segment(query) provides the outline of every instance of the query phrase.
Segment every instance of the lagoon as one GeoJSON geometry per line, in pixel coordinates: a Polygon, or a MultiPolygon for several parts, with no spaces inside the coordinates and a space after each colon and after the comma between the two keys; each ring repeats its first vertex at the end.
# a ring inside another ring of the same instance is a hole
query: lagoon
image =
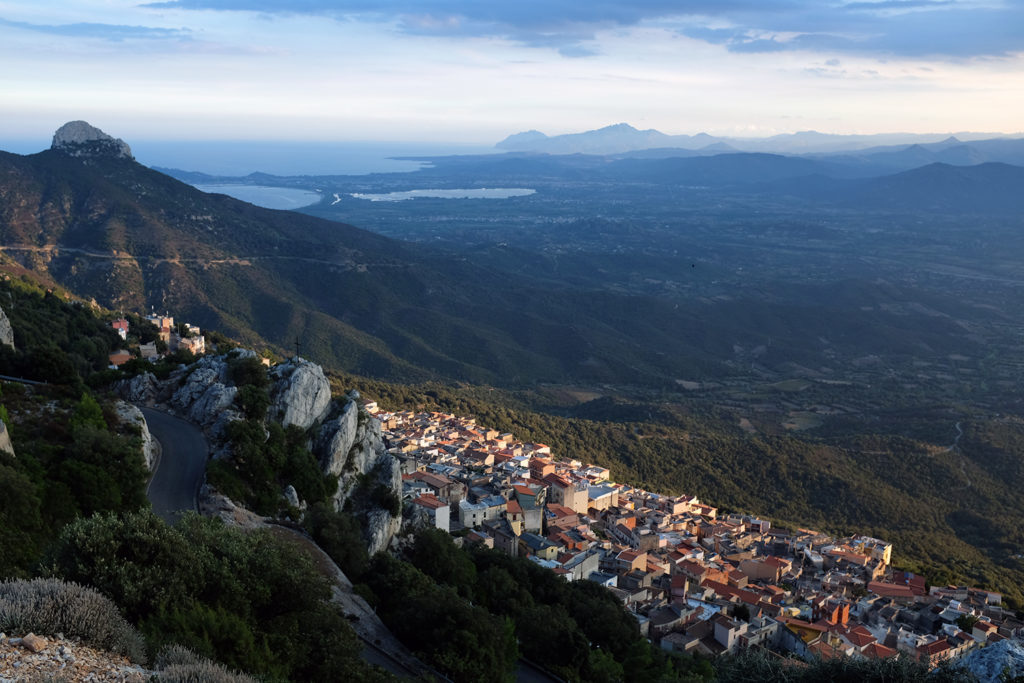
{"type": "Polygon", "coordinates": [[[204,192],[224,194],[261,207],[273,209],[297,209],[318,203],[322,197],[321,193],[302,189],[238,184],[198,184],[194,187],[204,192]]]}
{"type": "Polygon", "coordinates": [[[418,189],[380,194],[364,193],[351,193],[351,197],[372,201],[382,201],[389,202],[423,198],[460,199],[503,199],[520,196],[526,196],[534,194],[536,190],[523,188],[478,188],[476,189],[418,189]]]}

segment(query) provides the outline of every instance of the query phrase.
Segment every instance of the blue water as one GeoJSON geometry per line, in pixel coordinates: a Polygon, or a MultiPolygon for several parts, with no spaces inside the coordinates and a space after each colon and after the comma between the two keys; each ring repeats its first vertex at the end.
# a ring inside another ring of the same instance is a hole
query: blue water
{"type": "MultiPolygon", "coordinates": [[[[397,160],[392,157],[441,156],[463,154],[495,153],[500,151],[488,146],[440,142],[285,142],[263,141],[161,141],[127,140],[137,161],[147,166],[192,171],[221,176],[245,176],[255,172],[277,175],[356,175],[415,171],[423,166],[422,162],[397,160]]],[[[0,140],[0,150],[21,154],[31,154],[49,148],[50,140],[9,140],[0,140]]]]}
{"type": "Polygon", "coordinates": [[[214,185],[196,184],[195,187],[203,192],[224,194],[261,207],[273,209],[296,209],[311,205],[320,201],[322,195],[316,192],[293,188],[230,184],[220,184],[214,185]]]}
{"type": "Polygon", "coordinates": [[[503,199],[511,197],[532,195],[536,191],[532,189],[516,188],[478,188],[476,189],[418,189],[378,194],[368,193],[354,193],[350,195],[354,198],[375,201],[393,202],[421,198],[466,199],[503,199]]]}
{"type": "Polygon", "coordinates": [[[495,148],[451,143],[349,142],[276,142],[212,141],[156,142],[142,141],[130,144],[137,160],[145,165],[225,176],[245,176],[255,172],[286,176],[295,175],[356,175],[415,171],[424,166],[423,162],[398,160],[392,157],[439,156],[462,154],[495,153],[495,148]]]}

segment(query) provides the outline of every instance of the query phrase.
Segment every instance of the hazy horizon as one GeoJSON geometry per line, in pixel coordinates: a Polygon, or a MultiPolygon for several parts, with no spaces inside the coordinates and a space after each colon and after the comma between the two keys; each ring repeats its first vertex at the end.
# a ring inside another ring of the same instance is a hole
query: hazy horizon
{"type": "MultiPolygon", "coordinates": [[[[506,151],[494,146],[500,139],[490,144],[471,144],[457,141],[393,140],[179,139],[132,139],[112,130],[97,126],[106,133],[123,139],[131,148],[136,159],[147,166],[176,169],[225,176],[242,176],[257,172],[279,175],[356,175],[413,171],[422,167],[423,163],[399,158],[502,153],[506,151]]],[[[895,139],[877,140],[878,145],[914,144],[924,137],[932,137],[937,141],[953,135],[964,141],[1000,137],[1024,137],[1024,133],[972,131],[945,131],[914,133],[894,131],[867,135],[867,137],[882,136],[895,139]]],[[[0,139],[0,151],[22,154],[33,154],[50,148],[52,133],[44,138],[0,139]]],[[[823,131],[798,131],[793,133],[753,136],[715,136],[737,140],[757,141],[774,137],[810,133],[841,136],[854,134],[831,133],[823,131]]],[[[566,134],[584,133],[589,131],[575,130],[566,134]]],[[[561,135],[541,130],[551,137],[561,135]]],[[[658,131],[671,135],[681,134],[669,131],[658,131]]],[[[787,153],[801,153],[798,148],[787,153]]],[[[526,131],[522,129],[508,135],[526,131]]]]}
{"type": "Polygon", "coordinates": [[[827,5],[809,0],[742,3],[637,1],[628,3],[453,3],[448,0],[361,2],[354,0],[172,0],[144,3],[133,0],[60,0],[50,3],[0,3],[1,131],[9,139],[44,139],[66,120],[83,119],[127,141],[219,139],[283,140],[446,140],[489,145],[516,131],[537,129],[551,135],[594,129],[619,121],[672,134],[765,135],[810,130],[847,134],[954,131],[1015,131],[1024,92],[1024,5],[973,0],[873,0],[827,5]]]}

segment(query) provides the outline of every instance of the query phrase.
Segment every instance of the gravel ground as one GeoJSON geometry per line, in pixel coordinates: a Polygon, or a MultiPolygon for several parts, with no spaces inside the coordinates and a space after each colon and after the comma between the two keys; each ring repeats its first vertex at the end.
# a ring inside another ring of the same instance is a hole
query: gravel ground
{"type": "Polygon", "coordinates": [[[30,634],[25,634],[24,638],[0,634],[0,683],[9,683],[26,681],[107,682],[131,683],[148,681],[154,673],[129,662],[127,658],[91,648],[68,639],[30,634]]]}

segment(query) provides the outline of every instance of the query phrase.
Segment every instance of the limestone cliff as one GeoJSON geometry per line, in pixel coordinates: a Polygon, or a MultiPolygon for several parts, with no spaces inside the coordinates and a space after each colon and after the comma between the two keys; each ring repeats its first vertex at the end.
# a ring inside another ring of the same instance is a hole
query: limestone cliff
{"type": "Polygon", "coordinates": [[[7,429],[6,424],[2,421],[0,421],[0,451],[6,452],[14,456],[15,454],[14,448],[11,440],[9,431],[7,429]]]}
{"type": "Polygon", "coordinates": [[[13,331],[11,324],[5,312],[0,307],[0,344],[6,345],[13,349],[15,348],[14,342],[13,331]]]}
{"type": "Polygon", "coordinates": [[[241,419],[241,413],[233,406],[239,389],[231,383],[229,377],[229,362],[232,357],[237,358],[256,357],[252,350],[234,350],[230,355],[212,356],[205,356],[187,369],[180,387],[175,392],[169,402],[171,406],[181,412],[184,417],[207,430],[210,436],[219,437],[227,423],[233,420],[241,419]]]}
{"type": "MultiPolygon", "coordinates": [[[[309,447],[318,459],[323,471],[338,478],[338,488],[332,502],[339,511],[350,501],[353,512],[362,522],[369,552],[373,554],[388,547],[401,525],[401,474],[398,461],[385,450],[379,422],[360,405],[357,391],[332,401],[329,382],[320,366],[303,359],[295,358],[268,369],[270,405],[265,419],[307,430],[309,447]]],[[[204,429],[211,440],[215,458],[231,458],[231,445],[227,440],[225,428],[229,422],[243,418],[237,400],[239,390],[232,381],[232,361],[257,357],[253,351],[237,349],[225,355],[205,356],[195,363],[172,373],[168,379],[160,381],[148,372],[117,384],[121,397],[134,403],[168,408],[204,429]]],[[[221,501],[210,506],[216,513],[233,519],[238,517],[238,506],[221,501]]],[[[305,506],[292,487],[286,487],[282,494],[289,507],[302,511],[305,506]]]]}
{"type": "Polygon", "coordinates": [[[148,470],[153,471],[159,452],[159,443],[154,440],[150,432],[145,418],[141,410],[136,406],[124,401],[116,401],[115,410],[122,423],[136,426],[139,430],[142,441],[142,448],[146,466],[148,470]]]}
{"type": "Polygon", "coordinates": [[[330,386],[320,366],[302,358],[293,358],[274,367],[270,373],[272,383],[270,417],[285,426],[296,425],[303,429],[307,429],[324,418],[328,411],[331,401],[330,386]]]}
{"type": "Polygon", "coordinates": [[[81,157],[111,156],[129,159],[134,158],[128,145],[122,140],[109,135],[84,121],[72,121],[65,124],[56,131],[50,149],[59,150],[72,156],[81,157]]]}
{"type": "MultiPolygon", "coordinates": [[[[338,489],[333,501],[340,511],[351,498],[363,499],[359,494],[369,491],[381,493],[371,499],[383,498],[400,501],[402,492],[401,471],[397,459],[387,452],[382,438],[380,422],[366,411],[358,402],[359,394],[353,391],[347,397],[337,416],[323,424],[315,441],[314,450],[325,472],[338,476],[338,489]]],[[[376,503],[354,511],[362,518],[369,554],[373,554],[388,547],[393,537],[398,533],[402,520],[400,510],[389,509],[376,503]]]]}

